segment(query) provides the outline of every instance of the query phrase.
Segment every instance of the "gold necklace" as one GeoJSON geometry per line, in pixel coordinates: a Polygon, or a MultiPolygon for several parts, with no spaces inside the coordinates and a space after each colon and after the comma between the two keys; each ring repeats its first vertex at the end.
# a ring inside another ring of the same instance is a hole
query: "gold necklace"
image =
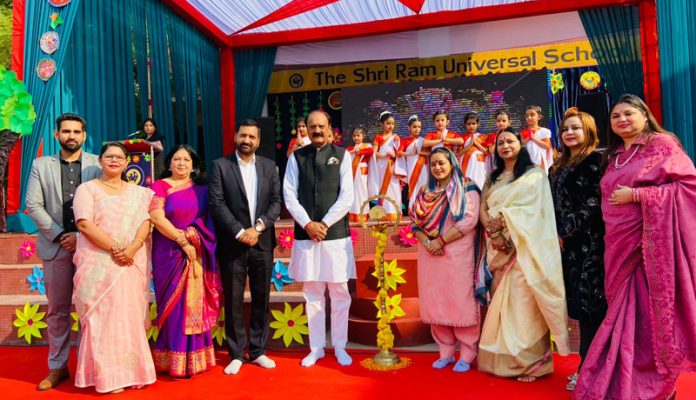
{"type": "Polygon", "coordinates": [[[99,179],[99,182],[106,186],[111,188],[117,191],[119,191],[122,189],[123,185],[123,181],[122,180],[118,181],[120,182],[120,186],[117,187],[113,185],[108,183],[101,179],[99,179]]]}

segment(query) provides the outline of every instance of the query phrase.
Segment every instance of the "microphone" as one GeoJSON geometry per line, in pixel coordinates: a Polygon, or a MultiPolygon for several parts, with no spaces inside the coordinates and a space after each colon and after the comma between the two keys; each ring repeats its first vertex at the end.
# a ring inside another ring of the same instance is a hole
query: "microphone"
{"type": "Polygon", "coordinates": [[[147,136],[144,131],[140,130],[136,130],[135,132],[130,133],[127,137],[128,139],[135,138],[143,138],[147,137],[147,136]]]}

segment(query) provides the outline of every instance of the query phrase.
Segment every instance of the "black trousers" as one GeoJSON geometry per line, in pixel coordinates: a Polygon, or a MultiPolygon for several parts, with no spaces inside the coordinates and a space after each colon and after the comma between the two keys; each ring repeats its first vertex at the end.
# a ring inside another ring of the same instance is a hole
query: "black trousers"
{"type": "Polygon", "coordinates": [[[591,343],[595,336],[602,322],[602,319],[596,319],[591,321],[583,320],[579,320],[580,339],[579,354],[581,358],[581,362],[578,368],[578,372],[584,361],[590,347],[591,343]]]}
{"type": "Polygon", "coordinates": [[[273,263],[273,252],[249,248],[245,253],[235,259],[227,259],[220,257],[221,276],[224,293],[225,319],[225,330],[227,338],[228,352],[231,358],[246,361],[245,351],[248,347],[250,362],[264,354],[264,349],[269,333],[269,306],[270,286],[273,263]],[[245,324],[243,308],[244,293],[248,276],[251,296],[251,317],[248,337],[245,324]]]}

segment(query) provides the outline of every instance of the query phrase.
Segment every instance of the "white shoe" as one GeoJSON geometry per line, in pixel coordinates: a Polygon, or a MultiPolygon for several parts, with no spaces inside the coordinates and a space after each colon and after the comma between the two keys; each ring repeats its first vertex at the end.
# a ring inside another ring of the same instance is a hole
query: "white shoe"
{"type": "Polygon", "coordinates": [[[271,369],[276,367],[276,362],[265,355],[261,355],[253,361],[251,362],[254,364],[258,365],[263,368],[267,369],[271,369]]]}
{"type": "Polygon", "coordinates": [[[347,353],[344,348],[335,348],[334,350],[338,363],[342,366],[348,366],[352,364],[352,359],[347,353]]]}
{"type": "Polygon", "coordinates": [[[313,349],[301,362],[302,367],[310,367],[314,365],[317,361],[325,356],[325,353],[323,348],[313,349]]]}
{"type": "Polygon", "coordinates": [[[243,363],[241,360],[237,359],[233,360],[225,367],[224,372],[225,374],[230,375],[236,375],[240,370],[243,363]]]}

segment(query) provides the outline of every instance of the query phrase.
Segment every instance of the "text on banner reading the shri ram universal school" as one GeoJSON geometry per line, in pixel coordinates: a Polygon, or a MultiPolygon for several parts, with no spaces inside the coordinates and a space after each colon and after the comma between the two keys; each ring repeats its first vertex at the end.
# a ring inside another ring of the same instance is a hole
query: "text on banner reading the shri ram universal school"
{"type": "Polygon", "coordinates": [[[588,41],[541,46],[453,55],[441,57],[392,61],[377,63],[330,66],[326,67],[275,71],[272,75],[268,93],[279,93],[298,92],[375,84],[408,80],[418,80],[441,79],[459,76],[472,76],[493,73],[507,73],[546,68],[554,69],[597,65],[595,55],[588,41]]]}

